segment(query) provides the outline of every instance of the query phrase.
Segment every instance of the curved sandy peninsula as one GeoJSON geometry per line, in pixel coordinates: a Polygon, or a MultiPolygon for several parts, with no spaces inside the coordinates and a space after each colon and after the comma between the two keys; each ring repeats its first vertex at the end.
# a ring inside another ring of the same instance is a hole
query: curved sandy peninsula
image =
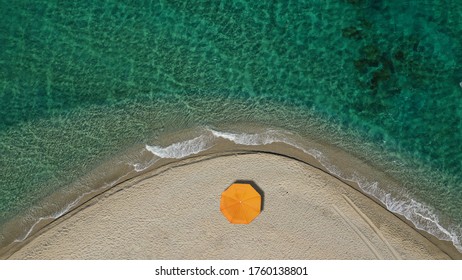
{"type": "Polygon", "coordinates": [[[407,224],[356,190],[322,171],[302,162],[281,156],[263,153],[251,153],[210,158],[197,158],[167,167],[128,181],[93,199],[71,213],[49,225],[16,252],[11,255],[10,259],[448,259],[449,256],[407,224]],[[250,225],[235,225],[228,222],[219,210],[220,195],[234,180],[252,180],[264,191],[264,210],[250,225]]]}

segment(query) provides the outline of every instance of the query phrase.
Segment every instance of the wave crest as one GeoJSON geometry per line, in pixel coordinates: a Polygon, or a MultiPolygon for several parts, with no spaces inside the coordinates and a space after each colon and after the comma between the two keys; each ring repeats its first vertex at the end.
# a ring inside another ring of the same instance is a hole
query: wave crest
{"type": "Polygon", "coordinates": [[[146,149],[156,156],[161,158],[178,159],[184,158],[191,155],[199,153],[208,149],[212,146],[212,140],[209,136],[205,135],[201,135],[201,136],[185,141],[172,144],[166,147],[156,146],[152,146],[146,145],[146,149]]]}
{"type": "Polygon", "coordinates": [[[215,144],[218,139],[224,139],[232,142],[237,145],[250,146],[266,145],[274,143],[283,143],[291,146],[313,157],[331,174],[341,179],[356,183],[362,191],[366,194],[376,198],[390,211],[401,215],[413,223],[416,228],[423,230],[433,235],[442,240],[451,241],[457,249],[462,253],[462,246],[461,242],[462,230],[459,225],[449,229],[442,226],[438,217],[432,207],[421,202],[416,201],[403,191],[398,198],[385,191],[386,188],[381,187],[379,183],[365,179],[365,177],[356,173],[352,174],[345,173],[340,167],[333,164],[329,158],[321,151],[317,149],[304,147],[292,138],[292,134],[284,131],[270,129],[260,133],[240,133],[226,132],[210,129],[206,129],[204,134],[192,139],[172,144],[166,147],[154,146],[146,145],[146,149],[156,156],[162,158],[171,158],[180,159],[194,154],[198,154],[211,148],[215,144]]]}

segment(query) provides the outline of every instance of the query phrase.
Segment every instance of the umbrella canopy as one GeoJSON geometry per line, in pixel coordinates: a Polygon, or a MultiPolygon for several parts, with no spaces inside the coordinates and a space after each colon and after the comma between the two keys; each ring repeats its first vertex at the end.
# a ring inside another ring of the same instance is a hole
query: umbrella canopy
{"type": "Polygon", "coordinates": [[[234,183],[221,194],[220,209],[223,214],[231,223],[236,224],[248,224],[255,218],[260,214],[261,208],[261,197],[259,193],[249,184],[234,183]]]}

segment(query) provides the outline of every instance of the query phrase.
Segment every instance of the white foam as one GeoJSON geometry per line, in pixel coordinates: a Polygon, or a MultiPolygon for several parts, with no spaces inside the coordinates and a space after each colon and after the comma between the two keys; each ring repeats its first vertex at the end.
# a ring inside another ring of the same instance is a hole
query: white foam
{"type": "Polygon", "coordinates": [[[35,222],[29,229],[29,230],[22,235],[17,238],[12,242],[22,242],[27,238],[28,238],[33,231],[36,226],[41,222],[45,220],[54,220],[62,216],[67,213],[80,203],[81,200],[86,196],[95,192],[97,192],[103,189],[109,188],[114,186],[117,184],[127,176],[129,175],[128,173],[109,183],[106,183],[101,189],[97,189],[86,192],[82,194],[76,199],[61,209],[54,213],[48,216],[38,218],[35,222]]]}
{"type": "Polygon", "coordinates": [[[302,146],[291,140],[287,133],[281,131],[269,130],[260,134],[233,133],[210,130],[216,137],[220,137],[242,145],[264,145],[279,142],[290,145],[312,156],[330,173],[344,180],[355,182],[365,193],[374,197],[380,201],[392,212],[402,215],[414,224],[416,228],[423,230],[433,235],[442,240],[451,241],[458,251],[462,252],[462,246],[460,238],[462,235],[462,230],[460,227],[450,230],[442,226],[434,210],[429,206],[410,198],[404,192],[399,199],[394,197],[379,186],[379,182],[371,182],[357,174],[345,175],[336,165],[332,164],[329,160],[321,151],[312,148],[306,149],[302,146]]]}
{"type": "Polygon", "coordinates": [[[306,149],[296,142],[290,138],[290,133],[284,131],[274,130],[267,130],[264,132],[256,134],[222,132],[214,130],[210,130],[214,136],[223,138],[231,141],[237,144],[244,145],[266,145],[274,143],[283,143],[289,145],[302,151],[306,154],[310,155],[320,162],[322,166],[326,168],[330,173],[339,177],[342,177],[342,172],[335,165],[331,164],[322,152],[314,148],[306,149]]]}
{"type": "Polygon", "coordinates": [[[45,217],[41,217],[31,226],[27,232],[26,232],[21,236],[14,240],[14,242],[21,242],[25,240],[32,232],[37,225],[41,222],[47,220],[53,220],[59,218],[73,208],[82,199],[85,194],[80,196],[78,198],[69,204],[64,207],[64,208],[53,214],[45,217]]]}
{"type": "Polygon", "coordinates": [[[140,163],[136,163],[132,164],[133,167],[136,172],[140,172],[145,170],[147,168],[146,165],[144,165],[140,163]]]}
{"type": "Polygon", "coordinates": [[[151,159],[149,162],[145,163],[132,163],[131,165],[133,168],[135,172],[141,172],[147,169],[153,165],[159,159],[151,159]]]}
{"type": "Polygon", "coordinates": [[[240,145],[248,145],[252,146],[259,145],[267,145],[272,143],[281,142],[285,142],[285,137],[281,132],[274,130],[268,130],[262,133],[257,134],[239,133],[222,132],[210,129],[210,130],[215,137],[226,139],[240,145]]]}
{"type": "Polygon", "coordinates": [[[197,154],[210,148],[213,144],[213,140],[210,136],[204,135],[195,138],[187,141],[179,142],[172,144],[166,147],[156,146],[152,146],[146,145],[146,149],[158,157],[162,158],[179,159],[195,154],[197,154]]]}
{"type": "Polygon", "coordinates": [[[329,162],[326,156],[320,151],[316,149],[309,149],[307,150],[301,147],[297,146],[297,148],[298,148],[303,151],[303,152],[312,156],[331,174],[344,179],[342,175],[342,173],[339,168],[329,162]]]}
{"type": "Polygon", "coordinates": [[[460,238],[462,235],[462,228],[448,229],[441,225],[438,217],[433,208],[421,202],[419,202],[411,198],[405,193],[401,193],[399,198],[394,197],[379,187],[378,182],[370,183],[366,180],[357,178],[357,179],[352,180],[358,183],[359,187],[367,194],[376,198],[384,204],[389,211],[402,215],[408,220],[412,222],[416,228],[427,232],[442,240],[451,241],[458,251],[462,253],[462,246],[460,238]]]}
{"type": "MultiPolygon", "coordinates": [[[[383,203],[390,211],[404,216],[415,225],[416,228],[426,231],[440,239],[451,241],[458,250],[462,253],[462,245],[460,239],[462,235],[462,230],[458,225],[456,228],[448,229],[442,226],[434,210],[429,206],[415,200],[405,193],[401,193],[399,198],[393,196],[385,191],[384,187],[380,187],[378,182],[371,182],[358,174],[344,174],[340,168],[330,162],[330,160],[319,150],[312,148],[306,148],[295,141],[290,137],[290,133],[276,130],[267,130],[261,133],[240,133],[224,132],[211,129],[206,129],[206,133],[193,139],[175,143],[165,147],[145,145],[146,149],[159,158],[150,160],[147,164],[133,163],[134,171],[139,172],[144,170],[150,166],[160,158],[179,159],[205,151],[212,147],[218,138],[226,139],[240,145],[252,146],[259,145],[266,145],[274,143],[284,143],[296,148],[312,156],[330,173],[342,179],[357,183],[364,193],[374,197],[383,203]]],[[[29,236],[33,229],[40,221],[48,219],[54,219],[59,217],[74,207],[87,193],[81,196],[76,200],[60,212],[47,217],[40,218],[23,237],[16,240],[17,242],[22,241],[29,236]]],[[[109,185],[115,185],[115,181],[109,185]]]]}

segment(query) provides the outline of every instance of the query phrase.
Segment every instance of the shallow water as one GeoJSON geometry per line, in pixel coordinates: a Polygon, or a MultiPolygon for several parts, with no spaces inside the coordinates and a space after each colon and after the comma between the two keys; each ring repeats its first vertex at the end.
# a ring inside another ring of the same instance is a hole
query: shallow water
{"type": "MultiPolygon", "coordinates": [[[[26,220],[25,227],[41,217],[61,212],[65,205],[43,205],[43,199],[59,191],[75,196],[110,183],[119,172],[109,172],[111,166],[101,167],[105,161],[118,162],[118,170],[132,170],[145,145],[164,147],[187,139],[163,136],[190,129],[207,127],[226,132],[243,133],[239,129],[250,123],[262,129],[281,129],[305,140],[304,148],[309,149],[318,142],[334,145],[395,178],[400,184],[393,186],[381,185],[378,178],[371,178],[394,202],[407,197],[401,205],[387,204],[390,209],[423,209],[418,225],[435,219],[453,237],[462,238],[462,144],[462,35],[462,2],[454,0],[397,1],[338,0],[316,1],[200,1],[104,1],[0,1],[0,159],[0,223],[5,223],[20,213],[26,220]],[[98,180],[87,174],[106,174],[98,180]],[[98,167],[106,172],[95,173],[98,167]]],[[[351,170],[339,170],[346,174],[353,174],[351,170]]]]}

